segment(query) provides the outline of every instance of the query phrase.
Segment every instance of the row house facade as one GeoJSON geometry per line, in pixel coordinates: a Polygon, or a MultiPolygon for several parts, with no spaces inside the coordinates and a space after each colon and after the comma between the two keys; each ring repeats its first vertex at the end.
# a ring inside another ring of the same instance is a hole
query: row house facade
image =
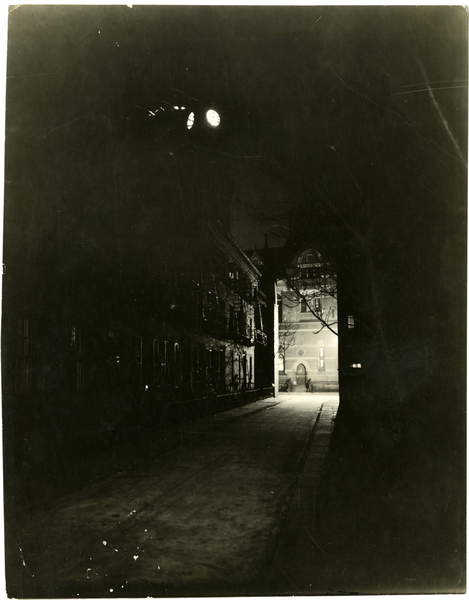
{"type": "Polygon", "coordinates": [[[3,367],[4,418],[9,424],[9,435],[15,437],[15,431],[28,432],[24,439],[41,438],[39,445],[50,443],[40,435],[52,418],[56,426],[57,436],[65,440],[68,436],[89,438],[112,435],[132,422],[138,427],[191,417],[204,411],[226,406],[249,392],[249,397],[270,392],[270,376],[262,377],[256,367],[256,354],[265,351],[267,340],[263,319],[268,307],[259,286],[260,271],[221,226],[203,224],[204,235],[194,234],[192,252],[186,252],[183,232],[172,234],[171,247],[181,245],[177,251],[145,266],[145,278],[126,270],[124,277],[112,276],[107,281],[95,274],[74,271],[72,276],[56,269],[34,283],[32,274],[11,271],[4,274],[3,367]]]}

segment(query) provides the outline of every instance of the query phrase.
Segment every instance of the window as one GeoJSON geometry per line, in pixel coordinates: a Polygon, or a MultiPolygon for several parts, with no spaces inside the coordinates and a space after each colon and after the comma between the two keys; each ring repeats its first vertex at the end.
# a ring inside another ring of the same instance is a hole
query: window
{"type": "Polygon", "coordinates": [[[313,255],[311,252],[307,252],[300,256],[299,263],[300,265],[305,264],[312,264],[313,262],[313,255]]]}
{"type": "Polygon", "coordinates": [[[137,366],[142,366],[143,362],[143,341],[141,336],[134,336],[134,350],[135,362],[137,366]]]}
{"type": "Polygon", "coordinates": [[[320,371],[324,371],[325,369],[325,350],[324,346],[321,346],[319,349],[319,353],[318,370],[320,371]]]}
{"type": "Polygon", "coordinates": [[[308,312],[308,308],[306,299],[305,298],[301,298],[300,306],[300,310],[303,314],[304,313],[308,312]]]}
{"type": "Polygon", "coordinates": [[[175,342],[173,352],[174,350],[174,376],[175,380],[174,382],[176,386],[180,386],[182,382],[182,369],[181,350],[179,342],[175,342]]]}
{"type": "Polygon", "coordinates": [[[234,308],[231,304],[229,307],[229,334],[232,338],[235,335],[236,331],[235,312],[234,308]]]}
{"type": "Polygon", "coordinates": [[[16,387],[16,391],[19,393],[26,393],[30,391],[31,383],[31,360],[30,327],[30,321],[26,318],[18,319],[18,327],[17,331],[18,335],[17,342],[18,343],[17,358],[16,387]]]}
{"type": "Polygon", "coordinates": [[[18,326],[19,344],[20,350],[19,354],[22,356],[29,356],[30,342],[30,334],[29,319],[18,319],[18,326]]]}
{"type": "Polygon", "coordinates": [[[141,389],[143,385],[143,340],[142,336],[133,336],[133,344],[134,366],[132,370],[133,372],[133,384],[136,389],[141,389]]]}
{"type": "Polygon", "coordinates": [[[280,362],[280,371],[283,373],[285,373],[285,356],[284,354],[280,354],[279,356],[280,362]]]}
{"type": "Polygon", "coordinates": [[[353,329],[354,327],[354,316],[352,315],[348,315],[347,318],[347,328],[349,329],[353,329]]]}
{"type": "Polygon", "coordinates": [[[160,345],[158,339],[153,339],[153,360],[152,364],[153,368],[153,379],[155,383],[159,376],[161,368],[160,345]]]}
{"type": "Polygon", "coordinates": [[[313,298],[313,309],[314,313],[320,316],[321,316],[322,312],[322,301],[320,297],[315,297],[317,298],[313,298]]]}
{"type": "Polygon", "coordinates": [[[197,386],[200,382],[201,378],[200,369],[200,346],[194,346],[192,354],[192,371],[193,383],[197,386]]]}
{"type": "MultiPolygon", "coordinates": [[[[79,392],[83,390],[85,385],[85,379],[83,355],[83,339],[82,330],[79,328],[74,326],[71,328],[70,339],[71,357],[72,363],[71,367],[73,371],[69,374],[72,380],[71,384],[74,391],[79,392]]],[[[120,362],[120,358],[116,357],[116,362],[120,362]]]]}
{"type": "Polygon", "coordinates": [[[166,380],[168,373],[168,357],[169,353],[168,351],[169,341],[164,339],[162,348],[161,365],[161,373],[163,380],[166,380]]]}
{"type": "Polygon", "coordinates": [[[235,363],[234,352],[232,349],[231,354],[231,379],[232,385],[234,388],[235,382],[235,363]]]}
{"type": "Polygon", "coordinates": [[[221,389],[225,389],[225,351],[226,350],[222,349],[218,352],[219,357],[218,376],[219,384],[221,389]]]}

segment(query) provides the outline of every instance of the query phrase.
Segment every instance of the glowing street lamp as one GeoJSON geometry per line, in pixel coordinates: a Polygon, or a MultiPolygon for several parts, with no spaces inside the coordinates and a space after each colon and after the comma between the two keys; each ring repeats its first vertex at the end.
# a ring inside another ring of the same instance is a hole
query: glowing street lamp
{"type": "Polygon", "coordinates": [[[195,115],[194,112],[190,112],[187,119],[186,124],[187,129],[189,130],[193,127],[195,119],[195,115]]]}
{"type": "Polygon", "coordinates": [[[206,111],[205,117],[207,122],[209,126],[215,128],[219,127],[221,121],[221,117],[217,111],[213,109],[210,109],[206,111]]]}

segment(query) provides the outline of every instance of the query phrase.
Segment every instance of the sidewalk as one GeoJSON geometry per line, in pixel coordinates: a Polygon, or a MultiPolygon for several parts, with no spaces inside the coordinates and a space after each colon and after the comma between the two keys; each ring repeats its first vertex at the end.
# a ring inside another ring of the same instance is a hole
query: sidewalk
{"type": "Polygon", "coordinates": [[[322,406],[313,430],[309,446],[306,450],[302,469],[295,484],[292,488],[286,513],[280,530],[278,544],[271,564],[267,574],[267,586],[270,595],[304,595],[318,593],[318,580],[328,558],[326,550],[321,546],[321,540],[316,530],[317,516],[317,504],[321,480],[339,403],[335,400],[326,400],[322,406]]]}

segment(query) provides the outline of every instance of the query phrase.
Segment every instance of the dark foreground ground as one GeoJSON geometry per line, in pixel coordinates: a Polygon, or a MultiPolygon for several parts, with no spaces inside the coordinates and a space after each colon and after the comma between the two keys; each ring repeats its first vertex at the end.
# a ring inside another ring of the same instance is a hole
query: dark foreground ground
{"type": "Polygon", "coordinates": [[[31,511],[29,515],[16,516],[18,526],[10,540],[8,557],[9,575],[8,591],[15,596],[44,597],[182,595],[239,595],[267,593],[278,584],[270,569],[290,501],[310,451],[314,451],[317,475],[312,493],[319,483],[319,470],[326,453],[339,398],[333,394],[303,394],[263,400],[188,424],[178,429],[179,443],[166,451],[67,495],[46,509],[31,511]]]}
{"type": "MultiPolygon", "coordinates": [[[[262,595],[436,592],[461,592],[464,588],[464,521],[460,499],[452,493],[460,464],[455,458],[453,472],[448,464],[448,437],[441,419],[440,435],[425,436],[429,415],[405,414],[399,434],[386,445],[385,425],[373,416],[334,421],[339,401],[335,394],[284,394],[189,423],[172,432],[173,443],[164,448],[160,444],[136,443],[138,452],[128,445],[122,448],[118,463],[110,459],[108,475],[57,498],[25,511],[11,510],[7,517],[7,584],[9,594],[18,597],[105,597],[262,595]],[[422,429],[420,445],[411,444],[419,425],[422,429]],[[412,435],[406,435],[405,420],[410,422],[412,435]]],[[[430,415],[432,422],[438,422],[438,415],[430,415]]]]}

